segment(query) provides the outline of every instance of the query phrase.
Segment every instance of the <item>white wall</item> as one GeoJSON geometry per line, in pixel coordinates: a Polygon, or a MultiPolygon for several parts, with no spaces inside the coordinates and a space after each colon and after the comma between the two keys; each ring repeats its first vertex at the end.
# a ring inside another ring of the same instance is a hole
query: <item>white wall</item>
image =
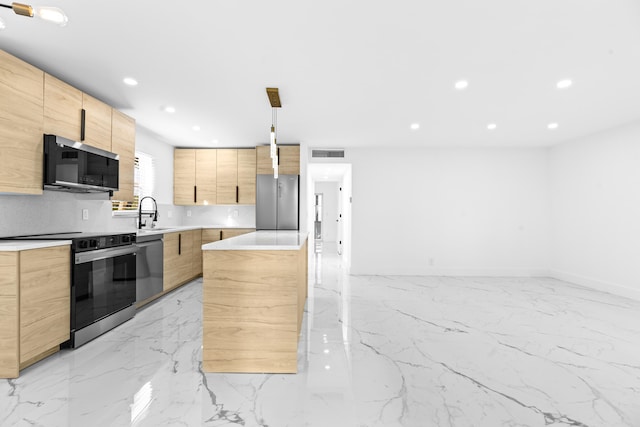
{"type": "Polygon", "coordinates": [[[548,204],[548,149],[408,149],[365,148],[348,150],[348,160],[353,166],[352,243],[352,274],[404,274],[515,275],[545,274],[548,270],[549,219],[548,204]]]}
{"type": "Polygon", "coordinates": [[[556,277],[577,283],[640,299],[640,176],[640,122],[574,141],[562,144],[550,149],[550,179],[552,236],[551,245],[551,268],[556,277]]]}

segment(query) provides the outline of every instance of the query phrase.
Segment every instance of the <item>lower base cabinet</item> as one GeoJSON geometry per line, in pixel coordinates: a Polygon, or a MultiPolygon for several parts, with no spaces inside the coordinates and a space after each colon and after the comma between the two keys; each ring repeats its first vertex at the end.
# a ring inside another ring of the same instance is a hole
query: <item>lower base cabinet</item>
{"type": "Polygon", "coordinates": [[[49,248],[27,250],[18,252],[0,252],[0,378],[16,378],[20,370],[59,350],[60,344],[68,340],[70,335],[70,246],[58,246],[49,248]]]}
{"type": "Polygon", "coordinates": [[[164,259],[163,272],[164,278],[163,291],[169,291],[185,283],[202,274],[202,257],[201,253],[202,237],[200,229],[168,233],[164,233],[163,253],[164,259]]]}

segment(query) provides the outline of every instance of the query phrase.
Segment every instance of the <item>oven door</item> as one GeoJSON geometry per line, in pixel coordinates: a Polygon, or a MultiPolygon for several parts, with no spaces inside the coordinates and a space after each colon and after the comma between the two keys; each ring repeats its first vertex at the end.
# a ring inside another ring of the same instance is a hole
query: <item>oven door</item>
{"type": "Polygon", "coordinates": [[[134,304],[136,299],[136,245],[112,248],[79,253],[75,253],[75,263],[73,271],[72,285],[71,330],[76,331],[134,304]]]}

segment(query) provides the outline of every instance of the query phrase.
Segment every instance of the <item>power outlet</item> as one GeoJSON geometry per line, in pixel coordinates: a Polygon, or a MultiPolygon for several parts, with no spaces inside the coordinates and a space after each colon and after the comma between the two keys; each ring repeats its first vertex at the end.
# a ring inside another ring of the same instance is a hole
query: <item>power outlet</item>
{"type": "Polygon", "coordinates": [[[168,211],[167,213],[167,217],[170,218],[172,218],[172,211],[168,211]]]}
{"type": "Polygon", "coordinates": [[[186,215],[187,217],[191,217],[192,213],[191,210],[187,210],[186,215]]]}
{"type": "Polygon", "coordinates": [[[82,209],[82,219],[85,220],[89,220],[89,210],[87,209],[82,209]]]}

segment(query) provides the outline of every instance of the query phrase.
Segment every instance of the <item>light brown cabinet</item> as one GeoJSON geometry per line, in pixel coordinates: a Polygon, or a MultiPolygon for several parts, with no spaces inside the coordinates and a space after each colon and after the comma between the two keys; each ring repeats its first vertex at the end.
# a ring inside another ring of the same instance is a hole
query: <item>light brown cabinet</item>
{"type": "Polygon", "coordinates": [[[20,370],[57,351],[60,344],[69,339],[70,310],[70,246],[59,246],[48,248],[28,250],[18,252],[0,252],[0,378],[16,378],[20,370]]]}
{"type": "MultiPolygon", "coordinates": [[[[280,175],[300,175],[300,145],[278,145],[278,153],[279,161],[278,170],[280,175]]],[[[256,146],[257,168],[257,175],[269,174],[273,174],[272,160],[270,156],[270,146],[256,146]]]]}
{"type": "Polygon", "coordinates": [[[119,191],[115,192],[113,196],[113,200],[133,201],[134,197],[135,144],[135,136],[136,132],[134,119],[115,109],[110,109],[111,117],[111,150],[119,155],[119,191]]]}
{"type": "Polygon", "coordinates": [[[237,176],[237,169],[238,151],[235,149],[219,149],[217,157],[217,204],[236,204],[238,201],[238,194],[239,192],[237,176]]]}
{"type": "Polygon", "coordinates": [[[81,141],[81,119],[83,104],[83,93],[78,89],[46,73],[44,73],[44,133],[56,135],[75,141],[81,141]]]}
{"type": "Polygon", "coordinates": [[[216,204],[216,185],[217,179],[216,172],[217,150],[213,149],[174,149],[174,204],[179,205],[211,205],[216,204]]]}
{"type": "Polygon", "coordinates": [[[256,182],[256,170],[255,149],[218,149],[217,172],[217,204],[255,204],[256,182]]]}
{"type": "Polygon", "coordinates": [[[44,72],[0,50],[0,153],[0,192],[28,194],[42,194],[43,134],[43,109],[44,97],[43,90],[44,72]]]}
{"type": "Polygon", "coordinates": [[[112,151],[121,154],[112,148],[112,108],[108,105],[92,97],[83,92],[83,110],[85,111],[84,126],[84,137],[82,142],[91,146],[107,151],[112,151]]]}
{"type": "Polygon", "coordinates": [[[195,205],[233,204],[255,204],[255,149],[174,149],[174,204],[190,206],[195,205]]]}
{"type": "Polygon", "coordinates": [[[82,92],[78,89],[44,72],[5,52],[0,49],[0,151],[0,192],[27,194],[42,194],[43,134],[53,134],[75,141],[82,141],[82,110],[85,109],[84,143],[120,155],[120,191],[116,193],[116,200],[133,201],[133,189],[135,138],[135,121],[104,103],[82,92]]]}
{"type": "Polygon", "coordinates": [[[168,291],[177,287],[200,275],[202,270],[202,257],[201,252],[202,238],[200,229],[178,232],[166,233],[163,238],[164,242],[163,247],[164,263],[163,267],[164,277],[163,291],[168,291]]]}
{"type": "Polygon", "coordinates": [[[59,246],[58,247],[21,251],[20,256],[20,364],[26,364],[34,358],[68,340],[70,335],[69,327],[70,321],[70,246],[59,246]]]}

